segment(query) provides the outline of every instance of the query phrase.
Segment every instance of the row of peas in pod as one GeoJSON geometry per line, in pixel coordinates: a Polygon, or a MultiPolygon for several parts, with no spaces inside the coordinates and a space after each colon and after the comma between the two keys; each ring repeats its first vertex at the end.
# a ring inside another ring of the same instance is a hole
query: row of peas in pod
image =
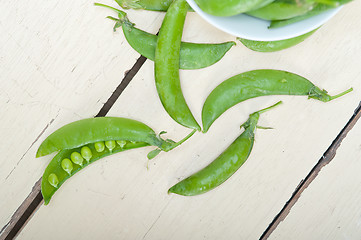
{"type": "MultiPolygon", "coordinates": [[[[214,44],[200,44],[181,42],[185,18],[190,8],[185,0],[164,1],[154,0],[116,1],[123,8],[138,8],[150,10],[167,11],[158,35],[154,35],[134,27],[123,11],[98,3],[96,5],[109,8],[117,12],[118,16],[108,18],[115,21],[114,31],[121,26],[128,42],[134,49],[154,62],[154,79],[159,97],[165,110],[174,121],[190,129],[190,133],[178,142],[160,137],[164,132],[157,134],[148,126],[138,121],[119,117],[104,117],[85,119],[70,123],[50,134],[42,143],[37,152],[37,158],[55,152],[59,152],[51,161],[44,172],[42,180],[42,194],[46,204],[63,183],[77,172],[92,163],[106,156],[131,149],[150,146],[156,147],[147,155],[148,159],[152,159],[161,152],[167,152],[177,147],[190,138],[197,132],[206,133],[216,119],[234,105],[252,98],[273,95],[298,95],[303,96],[324,102],[328,102],[351,92],[352,88],[334,96],[330,96],[326,91],[319,88],[307,79],[299,75],[282,70],[264,69],[250,71],[239,74],[224,81],[213,90],[205,100],[202,111],[202,124],[198,124],[188,107],[182,92],[179,73],[180,69],[199,69],[217,63],[235,43],[229,42],[214,44]]],[[[250,115],[247,121],[241,126],[244,130],[239,137],[212,162],[208,166],[169,188],[168,192],[188,196],[202,194],[220,185],[236,172],[249,157],[254,143],[254,135],[260,115],[282,103],[278,102],[270,107],[257,111],[250,115]]],[[[276,44],[278,49],[291,45],[286,41],[276,44]]]]}

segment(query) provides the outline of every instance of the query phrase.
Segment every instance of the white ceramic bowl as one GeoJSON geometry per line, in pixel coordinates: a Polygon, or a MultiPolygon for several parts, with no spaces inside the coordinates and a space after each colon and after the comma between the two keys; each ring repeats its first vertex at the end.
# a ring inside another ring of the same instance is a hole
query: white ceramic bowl
{"type": "Polygon", "coordinates": [[[315,29],[321,26],[331,18],[339,11],[341,7],[329,10],[328,11],[308,19],[279,28],[272,29],[268,29],[270,22],[243,14],[230,17],[220,17],[211,15],[204,12],[197,5],[194,0],[187,0],[190,6],[203,18],[208,22],[223,31],[232,35],[250,40],[263,41],[274,41],[287,39],[299,36],[315,29]]]}

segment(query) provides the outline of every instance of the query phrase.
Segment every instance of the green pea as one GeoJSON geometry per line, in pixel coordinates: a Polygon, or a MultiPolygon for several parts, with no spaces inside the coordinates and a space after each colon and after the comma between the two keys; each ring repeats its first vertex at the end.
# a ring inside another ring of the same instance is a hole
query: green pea
{"type": "Polygon", "coordinates": [[[112,141],[105,141],[105,144],[107,148],[108,148],[110,152],[116,147],[116,145],[115,141],[111,140],[112,141]]]}
{"type": "Polygon", "coordinates": [[[89,147],[85,146],[81,148],[81,154],[84,159],[88,162],[89,162],[89,161],[92,157],[92,153],[89,147]]]}
{"type": "Polygon", "coordinates": [[[55,175],[57,174],[51,173],[48,177],[48,181],[50,184],[51,185],[56,188],[58,187],[59,181],[57,176],[55,175]]]}
{"type": "Polygon", "coordinates": [[[76,152],[74,152],[70,155],[72,156],[70,157],[73,163],[74,163],[81,166],[83,165],[83,160],[84,160],[80,153],[76,152]]]}
{"type": "Polygon", "coordinates": [[[118,140],[116,141],[117,143],[120,147],[121,148],[123,149],[124,147],[127,143],[127,141],[125,140],[118,140]]]}
{"type": "Polygon", "coordinates": [[[63,159],[61,163],[62,169],[68,173],[70,176],[73,169],[73,165],[71,161],[69,160],[71,159],[66,158],[64,159],[63,159]]]}
{"type": "Polygon", "coordinates": [[[94,142],[94,147],[97,152],[99,153],[104,151],[105,147],[104,142],[96,142],[95,144],[94,142]]]}

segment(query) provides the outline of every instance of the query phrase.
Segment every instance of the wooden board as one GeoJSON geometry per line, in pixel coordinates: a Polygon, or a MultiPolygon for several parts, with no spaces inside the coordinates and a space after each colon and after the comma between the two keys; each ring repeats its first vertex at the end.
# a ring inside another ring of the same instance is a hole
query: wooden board
{"type": "MultiPolygon", "coordinates": [[[[217,120],[207,134],[198,134],[172,152],[161,154],[147,166],[146,155],[152,148],[131,151],[109,157],[95,163],[66,182],[56,194],[48,206],[42,206],[20,234],[19,239],[47,239],[51,233],[52,239],[114,239],[258,239],[283,206],[299,183],[317,162],[352,115],[360,100],[361,84],[358,78],[361,72],[358,62],[361,51],[358,41],[361,35],[358,24],[358,14],[361,7],[360,2],[354,2],[345,8],[334,18],[305,42],[291,49],[277,53],[265,54],[251,52],[240,45],[231,50],[220,63],[203,70],[181,72],[182,86],[185,97],[198,122],[201,108],[206,97],[215,86],[229,77],[248,70],[262,68],[273,68],[286,70],[301,74],[333,94],[340,92],[351,86],[355,88],[353,93],[327,104],[299,97],[270,97],[251,100],[232,109],[217,120]],[[249,113],[272,104],[281,99],[285,101],[284,105],[261,116],[260,126],[274,126],[274,130],[258,130],[254,149],[249,160],[228,182],[211,192],[197,197],[188,198],[167,194],[167,189],[178,181],[208,164],[240,134],[239,126],[246,120],[249,113]]],[[[168,131],[167,137],[178,140],[190,132],[172,121],[164,111],[156,94],[153,77],[153,62],[147,61],[120,97],[108,115],[134,118],[148,124],[158,132],[164,130],[168,131]]],[[[194,14],[189,14],[186,24],[184,40],[198,41],[224,41],[232,38],[212,28],[194,14]]]]}
{"type": "MultiPolygon", "coordinates": [[[[133,65],[140,56],[125,41],[122,32],[113,33],[112,28],[114,23],[104,18],[108,15],[117,16],[108,10],[94,7],[92,2],[86,1],[1,1],[0,14],[0,111],[1,115],[0,126],[2,137],[0,141],[0,151],[2,155],[0,163],[0,229],[8,222],[11,216],[32,190],[35,183],[41,176],[48,161],[44,158],[35,160],[35,152],[41,141],[53,131],[68,122],[96,115],[100,109],[123,78],[125,74],[133,65]]],[[[150,31],[156,32],[162,18],[161,14],[145,13],[148,19],[141,18],[138,12],[131,12],[130,18],[138,19],[137,23],[150,31]]],[[[104,3],[113,4],[113,1],[104,1],[104,3]]]]}
{"type": "Polygon", "coordinates": [[[359,120],[355,126],[342,143],[337,152],[336,156],[331,163],[324,167],[312,184],[304,191],[301,197],[287,217],[272,234],[269,239],[344,239],[360,239],[361,232],[360,227],[361,206],[359,189],[361,184],[360,170],[361,146],[360,148],[361,127],[361,123],[359,120]]]}

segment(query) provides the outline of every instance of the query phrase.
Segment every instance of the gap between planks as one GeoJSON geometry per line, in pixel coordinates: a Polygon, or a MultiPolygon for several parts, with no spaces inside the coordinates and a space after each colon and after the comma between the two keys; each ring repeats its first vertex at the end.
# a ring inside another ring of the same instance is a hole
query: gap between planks
{"type": "MultiPolygon", "coordinates": [[[[35,184],[31,192],[19,207],[13,215],[10,220],[0,231],[0,240],[7,240],[14,239],[21,231],[27,223],[35,213],[37,209],[41,206],[43,202],[43,198],[41,192],[41,177],[35,184]]],[[[143,56],[140,56],[136,62],[130,70],[126,72],[124,77],[121,82],[103,106],[95,117],[102,117],[106,115],[119,97],[143,65],[147,59],[143,56]]],[[[41,136],[41,133],[39,136],[33,143],[41,136]]],[[[41,132],[44,133],[44,130],[41,132]]]]}
{"type": "Polygon", "coordinates": [[[298,200],[303,192],[304,192],[317,176],[323,167],[329,164],[334,158],[336,154],[337,150],[343,141],[354,126],[361,116],[361,101],[359,105],[355,110],[353,115],[346,125],[337,136],[330,146],[326,151],[321,158],[304,179],[300,183],[296,188],[292,195],[281,210],[275,217],[261,236],[259,240],[266,240],[284,219],[287,217],[291,210],[298,200]]]}

